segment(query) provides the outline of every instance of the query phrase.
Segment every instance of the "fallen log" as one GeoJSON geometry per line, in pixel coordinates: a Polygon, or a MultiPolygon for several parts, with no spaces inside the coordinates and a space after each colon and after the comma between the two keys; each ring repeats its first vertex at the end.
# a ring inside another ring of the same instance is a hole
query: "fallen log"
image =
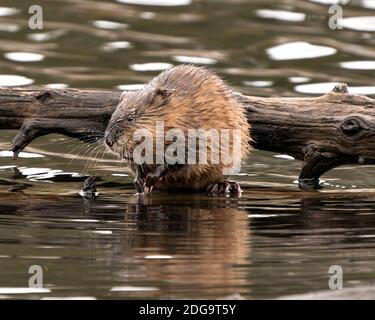
{"type": "MultiPolygon", "coordinates": [[[[375,100],[363,96],[349,94],[345,83],[337,86],[330,92],[320,97],[312,98],[265,98],[236,94],[237,99],[246,107],[248,120],[252,128],[253,148],[286,154],[303,161],[299,179],[300,187],[319,188],[319,179],[325,172],[340,165],[353,164],[375,164],[375,100]]],[[[120,99],[121,91],[92,91],[72,89],[5,89],[0,89],[0,129],[15,129],[20,130],[12,142],[12,150],[15,156],[37,137],[51,133],[58,133],[90,142],[92,137],[103,134],[111,115],[120,99]]]]}

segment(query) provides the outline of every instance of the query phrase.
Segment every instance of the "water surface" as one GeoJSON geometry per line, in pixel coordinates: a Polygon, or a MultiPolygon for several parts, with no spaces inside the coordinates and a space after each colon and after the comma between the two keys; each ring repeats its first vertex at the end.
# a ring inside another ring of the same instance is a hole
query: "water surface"
{"type": "MultiPolygon", "coordinates": [[[[348,166],[335,169],[323,177],[324,189],[318,192],[299,192],[296,183],[301,163],[284,155],[255,151],[235,179],[243,184],[245,188],[242,198],[219,198],[200,195],[180,195],[161,193],[142,198],[135,197],[131,177],[126,167],[95,148],[56,134],[39,138],[15,162],[8,150],[15,131],[0,131],[0,298],[52,298],[56,297],[119,298],[219,298],[238,293],[246,298],[271,298],[328,289],[328,270],[331,265],[343,266],[345,288],[372,285],[375,281],[374,263],[375,257],[375,185],[372,166],[348,166]],[[78,194],[86,175],[98,175],[100,196],[95,200],[83,200],[78,194]],[[30,265],[40,265],[44,271],[44,291],[27,289],[30,265]]],[[[0,9],[0,86],[46,86],[54,88],[136,89],[166,68],[182,63],[194,63],[214,70],[237,90],[245,94],[268,96],[304,96],[324,94],[338,82],[347,82],[353,92],[375,95],[374,6],[370,0],[356,1],[344,7],[344,30],[330,30],[327,26],[329,1],[286,1],[256,0],[250,1],[146,0],[92,1],[88,0],[46,1],[44,5],[44,30],[27,29],[28,7],[34,3],[24,0],[2,0],[0,9]]]]}

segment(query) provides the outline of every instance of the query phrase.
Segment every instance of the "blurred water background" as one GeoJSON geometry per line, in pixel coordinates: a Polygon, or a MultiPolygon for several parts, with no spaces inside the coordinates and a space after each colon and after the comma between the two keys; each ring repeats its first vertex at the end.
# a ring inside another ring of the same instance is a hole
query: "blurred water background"
{"type": "MultiPolygon", "coordinates": [[[[75,298],[218,298],[238,293],[246,298],[274,298],[279,296],[328,289],[328,270],[331,265],[342,265],[346,288],[372,284],[375,276],[375,185],[372,166],[348,166],[334,169],[323,177],[325,188],[319,192],[303,192],[298,190],[296,183],[301,163],[285,155],[255,151],[235,180],[245,183],[247,187],[242,198],[218,198],[195,195],[154,194],[143,201],[137,200],[127,168],[102,153],[96,152],[80,142],[58,135],[51,135],[36,139],[15,162],[8,150],[15,131],[0,131],[0,298],[75,298]],[[99,199],[91,201],[83,200],[78,194],[84,179],[89,173],[98,176],[99,199]],[[44,290],[27,289],[30,265],[41,265],[44,271],[44,290]]],[[[332,0],[214,0],[122,0],[114,1],[74,0],[39,1],[43,8],[44,30],[28,29],[28,8],[35,3],[24,0],[2,0],[0,6],[0,86],[36,86],[131,90],[136,89],[166,68],[183,63],[200,65],[214,70],[240,93],[263,96],[312,96],[326,93],[338,82],[347,82],[352,92],[375,96],[375,0],[342,1],[344,30],[333,30],[328,27],[329,6],[339,1],[332,0]]]]}

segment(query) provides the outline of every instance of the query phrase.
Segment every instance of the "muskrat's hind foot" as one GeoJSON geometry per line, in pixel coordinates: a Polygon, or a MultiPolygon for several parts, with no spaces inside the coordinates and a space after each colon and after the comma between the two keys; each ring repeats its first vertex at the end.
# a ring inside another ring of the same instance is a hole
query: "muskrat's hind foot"
{"type": "Polygon", "coordinates": [[[230,181],[224,181],[222,182],[210,184],[207,186],[206,191],[209,195],[228,195],[241,196],[242,191],[240,186],[239,183],[230,181]]]}

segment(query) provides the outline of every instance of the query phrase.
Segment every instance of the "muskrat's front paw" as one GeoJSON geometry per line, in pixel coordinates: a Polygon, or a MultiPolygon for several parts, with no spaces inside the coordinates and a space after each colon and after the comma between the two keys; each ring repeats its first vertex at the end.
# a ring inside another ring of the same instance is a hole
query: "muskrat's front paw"
{"type": "Polygon", "coordinates": [[[134,185],[136,190],[138,194],[140,194],[144,193],[144,181],[143,179],[138,177],[134,181],[134,185]]]}
{"type": "Polygon", "coordinates": [[[224,181],[222,182],[210,184],[207,186],[206,191],[209,195],[228,195],[241,196],[242,191],[240,185],[236,182],[224,181]]]}
{"type": "Polygon", "coordinates": [[[230,184],[230,193],[232,194],[240,197],[242,193],[242,190],[239,183],[237,182],[229,182],[230,184]]]}
{"type": "Polygon", "coordinates": [[[145,181],[143,185],[144,191],[146,193],[151,193],[157,181],[158,181],[161,179],[159,175],[148,173],[150,174],[147,174],[145,181]]]}

